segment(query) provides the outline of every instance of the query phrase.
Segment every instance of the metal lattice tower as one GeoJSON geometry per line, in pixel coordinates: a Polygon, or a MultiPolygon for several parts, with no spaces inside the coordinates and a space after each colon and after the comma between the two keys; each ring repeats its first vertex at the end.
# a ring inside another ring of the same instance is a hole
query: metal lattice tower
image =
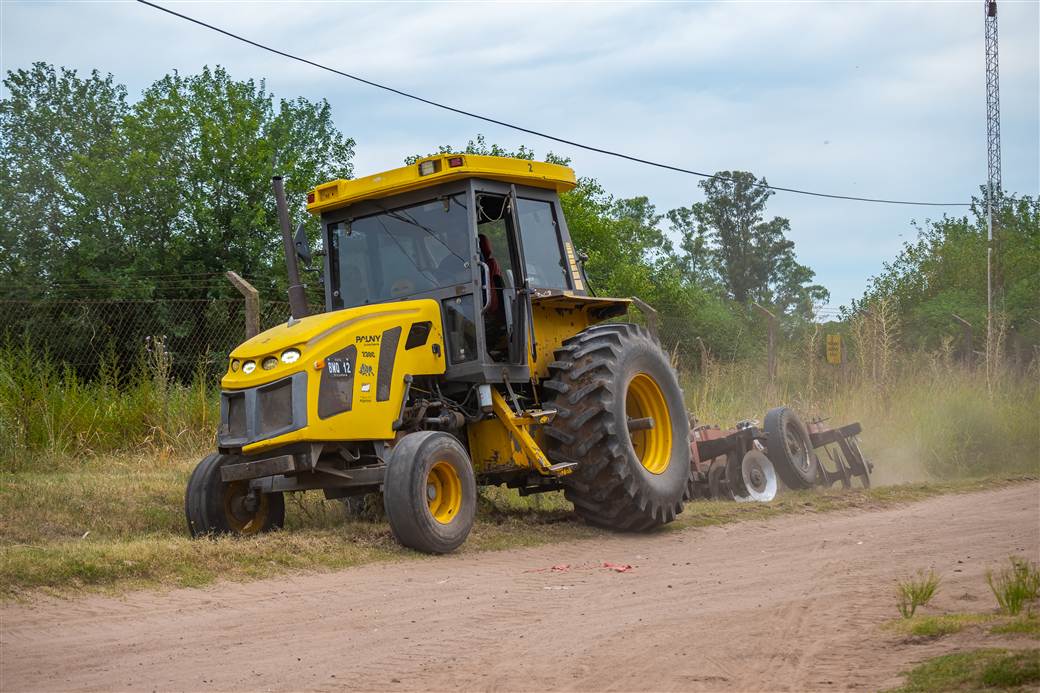
{"type": "Polygon", "coordinates": [[[987,198],[998,198],[1001,193],[1000,111],[999,95],[998,35],[997,12],[997,0],[984,0],[985,10],[985,50],[986,74],[988,175],[987,198]]]}
{"type": "Polygon", "coordinates": [[[995,359],[995,348],[993,324],[993,267],[994,229],[994,208],[1002,193],[1001,182],[999,84],[997,6],[996,0],[984,0],[985,16],[985,45],[987,100],[987,138],[988,176],[986,194],[987,224],[987,309],[986,362],[987,384],[992,387],[992,364],[995,359]]]}

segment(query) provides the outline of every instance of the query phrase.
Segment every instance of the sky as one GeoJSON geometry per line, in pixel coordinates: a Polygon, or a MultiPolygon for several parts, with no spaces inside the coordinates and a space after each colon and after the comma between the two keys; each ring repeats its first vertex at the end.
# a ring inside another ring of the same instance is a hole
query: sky
{"type": "MultiPolygon", "coordinates": [[[[749,170],[774,185],[845,195],[966,203],[986,180],[984,26],[982,1],[956,2],[483,2],[179,2],[156,2],[277,48],[415,94],[563,138],[699,171],[749,170]]],[[[206,65],[224,65],[235,78],[262,78],[277,96],[329,100],[337,127],[356,141],[355,176],[400,166],[407,155],[431,152],[441,143],[461,146],[481,132],[492,143],[569,156],[578,175],[594,177],[616,197],[648,196],[661,212],[703,199],[696,178],[580,150],[439,110],[259,50],[131,1],[0,1],[0,67],[5,73],[40,60],[86,72],[97,69],[127,86],[131,99],[167,72],[195,73],[206,65]]],[[[911,222],[964,213],[964,208],[881,205],[776,193],[766,213],[789,218],[798,257],[832,293],[829,311],[861,295],[868,281],[915,233],[911,222]]],[[[999,0],[1002,161],[1005,191],[1036,196],[1040,190],[1040,2],[999,0]]]]}

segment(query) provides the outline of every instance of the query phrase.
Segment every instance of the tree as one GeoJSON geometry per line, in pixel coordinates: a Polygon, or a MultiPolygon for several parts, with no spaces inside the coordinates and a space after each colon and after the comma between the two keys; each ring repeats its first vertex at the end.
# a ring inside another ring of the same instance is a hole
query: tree
{"type": "MultiPolygon", "coordinates": [[[[884,298],[895,302],[907,346],[937,348],[944,337],[960,332],[954,313],[972,324],[977,338],[983,339],[986,329],[986,258],[987,230],[984,197],[974,198],[969,216],[945,217],[915,226],[917,238],[906,243],[895,259],[884,264],[882,272],[869,280],[866,293],[845,312],[851,316],[884,298]]],[[[995,296],[995,309],[1005,316],[1019,342],[1012,347],[1023,348],[1040,343],[1040,326],[1035,322],[1040,301],[1040,199],[1028,196],[1017,197],[1003,196],[995,215],[995,265],[998,269],[995,296]]]]}
{"type": "MultiPolygon", "coordinates": [[[[0,276],[6,285],[35,296],[80,295],[88,289],[94,297],[152,298],[164,295],[162,276],[218,274],[230,268],[257,278],[260,289],[275,292],[284,286],[284,270],[269,180],[274,173],[284,174],[291,209],[301,209],[306,189],[330,179],[350,176],[354,142],[335,129],[327,101],[276,99],[261,82],[235,80],[222,68],[204,68],[198,75],[169,74],[148,87],[137,102],[128,106],[125,88],[97,72],[83,79],[74,71],[37,62],[29,69],[8,72],[5,83],[10,95],[0,103],[0,202],[3,225],[0,235],[0,276]]],[[[174,283],[177,297],[201,297],[233,291],[224,285],[187,287],[174,283]]]]}
{"type": "Polygon", "coordinates": [[[814,303],[825,301],[830,295],[822,286],[809,284],[815,272],[796,261],[793,242],[787,238],[791,222],[781,217],[765,218],[765,208],[772,191],[765,187],[765,179],[758,180],[752,173],[740,171],[721,171],[699,184],[705,194],[706,200],[668,213],[673,231],[681,237],[679,263],[689,283],[717,284],[732,299],[744,305],[752,301],[775,306],[782,311],[810,315],[814,303]]]}

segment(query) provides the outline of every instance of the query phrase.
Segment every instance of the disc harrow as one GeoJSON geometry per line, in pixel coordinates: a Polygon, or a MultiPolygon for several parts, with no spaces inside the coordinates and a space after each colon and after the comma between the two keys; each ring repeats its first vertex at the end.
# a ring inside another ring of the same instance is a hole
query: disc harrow
{"type": "Polygon", "coordinates": [[[798,489],[839,485],[850,489],[856,479],[863,488],[869,488],[874,465],[863,455],[859,442],[862,426],[857,421],[837,428],[828,427],[825,419],[815,419],[806,425],[790,407],[777,407],[767,412],[764,426],[751,419],[740,421],[731,429],[722,429],[716,425],[699,424],[691,414],[691,473],[687,488],[686,499],[734,500],[740,502],[767,502],[773,500],[781,488],[798,489]]]}

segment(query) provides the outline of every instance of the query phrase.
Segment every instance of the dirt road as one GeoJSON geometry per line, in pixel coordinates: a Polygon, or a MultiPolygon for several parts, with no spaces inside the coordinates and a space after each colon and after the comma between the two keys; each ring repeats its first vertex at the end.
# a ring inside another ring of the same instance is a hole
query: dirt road
{"type": "Polygon", "coordinates": [[[809,515],[639,537],[623,536],[537,548],[368,566],[330,574],[314,574],[203,589],[9,606],[2,608],[2,690],[274,690],[397,689],[751,690],[876,689],[900,683],[899,672],[913,662],[968,644],[963,634],[916,645],[877,627],[894,616],[893,579],[920,568],[933,568],[945,575],[937,609],[990,610],[984,570],[1014,553],[1036,559],[1040,553],[1040,486],[1032,483],[990,492],[946,496],[887,511],[809,515]],[[627,573],[601,567],[605,562],[635,566],[627,573]]]}

